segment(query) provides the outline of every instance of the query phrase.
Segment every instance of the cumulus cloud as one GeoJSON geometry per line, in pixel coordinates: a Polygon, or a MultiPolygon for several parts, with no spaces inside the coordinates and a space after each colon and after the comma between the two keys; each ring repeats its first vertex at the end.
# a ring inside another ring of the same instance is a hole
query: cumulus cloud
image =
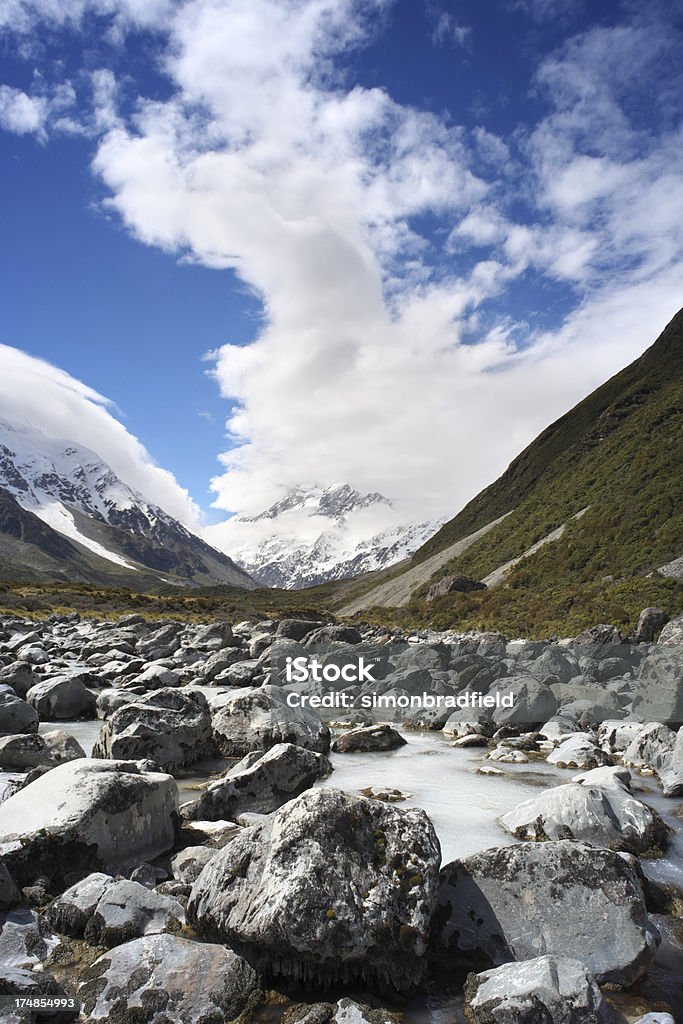
{"type": "MultiPolygon", "coordinates": [[[[666,109],[645,124],[629,93],[632,69],[674,94],[675,72],[662,61],[680,41],[672,27],[637,14],[621,26],[592,28],[547,58],[539,68],[534,88],[546,111],[536,123],[502,139],[481,127],[469,131],[447,118],[397,103],[386,90],[349,84],[342,73],[346,55],[373,33],[390,0],[189,0],[167,12],[162,66],[172,88],[164,101],[140,97],[131,116],[116,110],[117,83],[110,71],[96,79],[94,123],[100,126],[93,169],[108,190],[107,202],[140,241],[210,267],[232,270],[263,301],[263,323],[251,345],[225,344],[214,353],[213,377],[231,407],[222,473],[213,481],[217,508],[255,514],[299,482],[345,480],[361,491],[379,490],[394,500],[401,514],[419,520],[457,510],[549,422],[640,353],[680,304],[683,194],[679,124],[666,109]],[[564,288],[574,308],[555,331],[539,332],[505,312],[506,296],[531,281],[564,288]],[[441,230],[424,230],[430,218],[441,230]]],[[[131,0],[117,9],[130,16],[131,0]]]]}
{"type": "Polygon", "coordinates": [[[197,530],[200,525],[199,511],[185,490],[181,488],[171,473],[155,465],[151,457],[139,440],[127,431],[124,425],[111,414],[111,402],[85,384],[47,362],[10,346],[0,344],[0,408],[2,417],[12,424],[32,426],[52,438],[76,442],[96,452],[124,482],[191,528],[197,530]]]}
{"type": "Polygon", "coordinates": [[[4,85],[0,85],[0,128],[20,135],[34,134],[43,140],[47,137],[45,129],[48,113],[48,104],[44,97],[33,97],[20,90],[4,85]]]}

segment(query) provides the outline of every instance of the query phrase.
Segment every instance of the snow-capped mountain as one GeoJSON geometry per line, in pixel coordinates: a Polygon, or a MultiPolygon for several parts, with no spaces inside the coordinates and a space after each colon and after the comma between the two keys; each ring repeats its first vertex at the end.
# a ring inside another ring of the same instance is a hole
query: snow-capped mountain
{"type": "Polygon", "coordinates": [[[389,500],[378,492],[362,494],[346,483],[336,483],[326,487],[301,485],[293,488],[266,510],[254,516],[238,515],[226,523],[206,530],[204,536],[223,547],[229,547],[232,556],[254,579],[266,586],[298,589],[387,567],[409,556],[438,529],[442,521],[405,524],[389,500]]]}
{"type": "Polygon", "coordinates": [[[27,563],[26,568],[50,573],[56,568],[45,561],[59,561],[59,572],[68,578],[101,580],[110,573],[132,579],[152,573],[159,580],[170,583],[223,583],[253,588],[254,582],[226,555],[214,549],[172,517],[125,484],[95,452],[69,441],[49,438],[37,429],[0,420],[0,487],[3,496],[0,511],[0,532],[4,559],[27,563]]]}

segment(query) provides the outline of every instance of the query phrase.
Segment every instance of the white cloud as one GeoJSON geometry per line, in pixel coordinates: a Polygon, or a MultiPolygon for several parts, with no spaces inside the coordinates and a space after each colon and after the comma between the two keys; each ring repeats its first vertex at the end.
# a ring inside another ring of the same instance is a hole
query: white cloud
{"type": "Polygon", "coordinates": [[[534,21],[539,23],[550,22],[564,22],[572,19],[584,6],[586,0],[512,0],[511,7],[526,14],[534,21]]]}
{"type": "Polygon", "coordinates": [[[178,0],[3,0],[0,10],[0,29],[8,29],[19,34],[30,34],[39,25],[44,24],[54,28],[65,27],[73,30],[78,28],[85,17],[92,15],[111,19],[115,24],[117,31],[129,28],[159,28],[165,25],[173,9],[178,6],[178,0]]]}
{"type": "Polygon", "coordinates": [[[465,25],[451,12],[445,10],[437,3],[432,1],[427,3],[427,13],[432,25],[432,40],[435,45],[440,46],[452,43],[462,47],[469,41],[472,31],[470,26],[465,25]]]}
{"type": "Polygon", "coordinates": [[[61,369],[10,346],[0,344],[0,406],[3,418],[12,423],[32,426],[52,438],[70,440],[93,450],[106,462],[123,481],[192,529],[198,529],[200,523],[198,510],[185,490],[181,488],[171,473],[155,465],[146,449],[109,411],[110,401],[61,369]]]}
{"type": "Polygon", "coordinates": [[[4,85],[0,85],[0,128],[19,135],[34,134],[41,140],[45,140],[47,136],[45,131],[49,108],[47,101],[44,97],[33,97],[20,90],[4,85]]]}

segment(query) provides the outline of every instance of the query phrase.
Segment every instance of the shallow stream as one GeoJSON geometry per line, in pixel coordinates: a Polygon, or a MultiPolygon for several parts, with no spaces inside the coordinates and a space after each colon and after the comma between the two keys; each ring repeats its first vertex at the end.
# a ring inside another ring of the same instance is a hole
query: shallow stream
{"type": "MultiPolygon", "coordinates": [[[[497,823],[500,816],[533,795],[534,790],[570,781],[575,771],[557,768],[542,760],[532,760],[527,764],[500,764],[501,775],[482,775],[477,770],[487,764],[485,748],[454,748],[441,733],[401,730],[408,743],[396,751],[329,755],[335,772],[317,785],[358,793],[367,787],[393,788],[410,795],[399,807],[421,806],[432,820],[442,847],[442,864],[494,846],[513,845],[516,841],[497,823]]],[[[675,885],[683,892],[683,821],[675,815],[683,802],[664,798],[654,779],[634,774],[633,791],[657,809],[674,831],[666,858],[640,861],[647,877],[675,885]]],[[[405,1024],[451,1024],[463,1021],[461,996],[440,989],[417,996],[406,1009],[405,1024]]],[[[656,975],[659,991],[665,991],[683,1021],[683,996],[675,968],[683,962],[683,950],[674,930],[668,929],[651,973],[656,975]]],[[[99,721],[41,723],[40,732],[60,728],[74,736],[89,756],[103,722],[99,721]]],[[[652,1005],[650,991],[640,996],[618,994],[613,998],[620,1011],[619,1022],[632,1021],[652,1005]]],[[[192,770],[178,778],[180,802],[195,799],[199,788],[216,773],[192,770]]],[[[264,1017],[264,1022],[277,1020],[280,1010],[273,1006],[264,1017]]]]}

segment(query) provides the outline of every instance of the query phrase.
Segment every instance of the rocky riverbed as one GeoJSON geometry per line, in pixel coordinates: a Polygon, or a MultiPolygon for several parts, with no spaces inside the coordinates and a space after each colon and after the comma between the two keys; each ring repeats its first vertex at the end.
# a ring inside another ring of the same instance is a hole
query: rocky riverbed
{"type": "MultiPolygon", "coordinates": [[[[524,642],[496,634],[399,636],[386,631],[303,621],[190,624],[128,616],[109,622],[53,617],[44,623],[6,617],[0,623],[0,995],[75,995],[86,1019],[120,1024],[261,1021],[469,1022],[479,1024],[683,1021],[683,731],[683,616],[665,624],[659,611],[648,609],[630,638],[605,625],[560,642],[524,642]],[[314,662],[320,670],[289,682],[285,666],[314,662]]],[[[77,1019],[63,1010],[51,1020],[77,1019]]]]}

